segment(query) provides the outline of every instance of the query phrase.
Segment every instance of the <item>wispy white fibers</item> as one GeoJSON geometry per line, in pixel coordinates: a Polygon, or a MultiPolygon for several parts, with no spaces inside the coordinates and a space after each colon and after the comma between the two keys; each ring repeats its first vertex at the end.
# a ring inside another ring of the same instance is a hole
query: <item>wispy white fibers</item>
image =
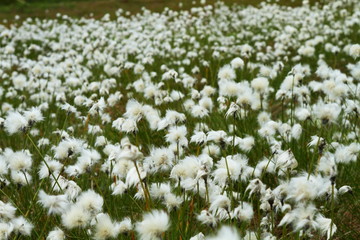
{"type": "Polygon", "coordinates": [[[140,222],[136,223],[136,232],[138,233],[141,240],[152,240],[161,239],[161,235],[168,230],[170,226],[169,217],[167,213],[161,210],[152,210],[152,211],[143,215],[143,220],[140,222]]]}

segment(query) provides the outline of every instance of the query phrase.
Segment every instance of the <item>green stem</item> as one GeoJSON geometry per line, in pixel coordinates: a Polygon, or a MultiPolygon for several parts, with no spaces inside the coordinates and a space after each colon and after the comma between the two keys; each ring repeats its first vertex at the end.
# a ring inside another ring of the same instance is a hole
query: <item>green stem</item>
{"type": "Polygon", "coordinates": [[[139,178],[140,183],[143,190],[146,204],[146,210],[149,210],[150,208],[149,204],[149,200],[150,196],[149,197],[148,192],[145,188],[145,186],[141,178],[141,177],[136,161],[134,161],[134,163],[136,170],[137,174],[139,178]]]}
{"type": "Polygon", "coordinates": [[[235,145],[236,129],[236,117],[234,113],[233,120],[233,133],[232,148],[232,155],[234,155],[235,151],[235,145]]]}
{"type": "Polygon", "coordinates": [[[56,178],[48,164],[41,153],[40,150],[34,142],[28,133],[26,133],[26,135],[33,145],[35,149],[36,149],[39,154],[41,158],[41,159],[44,163],[48,169],[49,172],[55,181],[59,188],[62,193],[64,192],[57,180],[57,178],[56,178]]]}
{"type": "Polygon", "coordinates": [[[332,182],[332,187],[331,202],[331,217],[330,232],[330,236],[329,240],[332,240],[333,238],[332,232],[333,228],[334,211],[334,196],[335,184],[336,183],[332,182]]]}
{"type": "Polygon", "coordinates": [[[37,189],[37,190],[34,195],[30,203],[30,207],[29,205],[28,209],[25,214],[24,217],[27,217],[28,213],[29,214],[32,207],[34,203],[37,196],[38,196],[38,192],[39,192],[43,183],[45,179],[46,178],[42,179],[40,183],[38,188],[37,189]]]}
{"type": "Polygon", "coordinates": [[[70,113],[67,113],[62,127],[59,138],[58,137],[56,145],[58,145],[58,143],[59,143],[61,139],[61,135],[65,128],[68,117],[70,113]]]}

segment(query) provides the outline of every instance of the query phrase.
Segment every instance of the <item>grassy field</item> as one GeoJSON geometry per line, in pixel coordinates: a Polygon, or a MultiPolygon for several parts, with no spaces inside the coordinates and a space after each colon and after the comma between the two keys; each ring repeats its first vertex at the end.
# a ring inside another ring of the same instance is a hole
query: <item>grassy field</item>
{"type": "MultiPolygon", "coordinates": [[[[35,1],[31,2],[21,1],[9,1],[1,3],[0,0],[0,20],[3,19],[13,20],[15,15],[19,15],[23,19],[28,17],[53,18],[59,13],[65,14],[74,17],[79,17],[88,16],[92,13],[95,18],[100,18],[109,12],[113,17],[115,11],[120,8],[133,13],[140,13],[142,6],[150,10],[160,12],[166,7],[170,8],[174,10],[188,9],[194,6],[200,6],[199,1],[195,1],[195,4],[189,0],[184,1],[176,0],[172,1],[166,0],[68,0],[66,1],[35,1]],[[179,7],[179,3],[182,3],[182,7],[179,7]]],[[[263,1],[259,0],[225,0],[224,2],[230,5],[235,3],[245,5],[257,5],[263,1]]],[[[294,1],[280,0],[279,3],[284,5],[297,6],[302,3],[301,1],[295,0],[294,1]]],[[[207,0],[207,4],[214,4],[217,0],[207,0]]]]}
{"type": "Polygon", "coordinates": [[[12,28],[0,27],[0,239],[21,239],[163,239],[306,240],[356,240],[360,239],[360,168],[359,153],[360,71],[359,20],[360,3],[356,1],[334,1],[324,5],[299,6],[299,1],[259,6],[259,1],[226,1],[227,5],[237,2],[232,8],[219,4],[208,7],[196,3],[190,13],[180,10],[194,6],[189,0],[180,9],[177,1],[148,0],[106,1],[66,1],[61,3],[37,2],[0,5],[0,18],[14,22],[14,14],[22,16],[12,28]],[[136,13],[140,12],[140,5],[152,10],[130,15],[115,11],[119,8],[136,13]],[[71,17],[55,17],[58,11],[71,17]],[[101,19],[105,13],[111,13],[111,19],[101,19]],[[80,18],[94,13],[95,19],[80,18]],[[177,11],[163,11],[165,6],[177,11]],[[41,19],[25,20],[28,16],[41,19]]]}

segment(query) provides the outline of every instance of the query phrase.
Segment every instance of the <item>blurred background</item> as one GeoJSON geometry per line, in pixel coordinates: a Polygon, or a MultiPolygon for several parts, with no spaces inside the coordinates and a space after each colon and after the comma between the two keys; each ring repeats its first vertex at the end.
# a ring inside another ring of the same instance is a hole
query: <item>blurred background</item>
{"type": "MultiPolygon", "coordinates": [[[[187,9],[196,6],[200,6],[204,4],[213,4],[218,0],[135,0],[0,0],[0,21],[3,22],[5,20],[12,21],[17,14],[22,19],[28,17],[37,17],[41,18],[48,17],[55,17],[56,13],[60,13],[75,17],[89,16],[91,13],[96,18],[100,18],[107,13],[113,15],[117,9],[121,8],[132,13],[140,12],[142,7],[146,8],[153,11],[161,11],[166,7],[174,10],[187,9]]],[[[264,1],[261,0],[222,0],[227,4],[232,4],[234,3],[246,5],[256,5],[264,1]]],[[[272,2],[276,2],[280,4],[293,5],[300,5],[302,1],[300,0],[269,0],[272,2]]]]}

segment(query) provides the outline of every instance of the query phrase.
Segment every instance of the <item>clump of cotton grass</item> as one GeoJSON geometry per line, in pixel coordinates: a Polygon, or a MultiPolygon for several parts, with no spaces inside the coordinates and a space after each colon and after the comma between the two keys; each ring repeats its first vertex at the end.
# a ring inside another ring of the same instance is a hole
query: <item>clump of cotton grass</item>
{"type": "Polygon", "coordinates": [[[168,230],[170,226],[169,217],[167,213],[161,210],[152,210],[152,211],[143,215],[143,220],[140,222],[136,223],[135,231],[138,233],[141,240],[153,240],[160,239],[162,238],[162,234],[164,233],[168,230]]]}
{"type": "Polygon", "coordinates": [[[357,59],[360,55],[360,44],[353,44],[355,45],[351,45],[349,49],[349,55],[355,59],[357,59]]]}
{"type": "Polygon", "coordinates": [[[229,65],[226,65],[224,66],[220,69],[218,74],[218,78],[222,80],[234,80],[236,76],[234,69],[229,65]]]}
{"type": "Polygon", "coordinates": [[[23,216],[20,216],[16,217],[16,208],[9,203],[5,203],[1,201],[0,202],[0,215],[2,219],[2,223],[0,225],[0,232],[2,237],[6,239],[12,234],[16,234],[21,235],[27,237],[31,236],[34,226],[30,221],[23,216]]]}
{"type": "Polygon", "coordinates": [[[46,194],[43,190],[40,190],[38,195],[39,201],[39,202],[43,207],[48,209],[48,213],[49,215],[54,214],[61,214],[65,211],[67,210],[67,209],[70,205],[70,203],[66,195],[50,195],[46,194]]]}
{"type": "Polygon", "coordinates": [[[235,228],[228,226],[222,226],[219,230],[216,235],[211,237],[212,236],[205,238],[211,240],[215,240],[228,239],[241,240],[241,238],[239,234],[235,228]]]}
{"type": "Polygon", "coordinates": [[[42,113],[40,109],[35,107],[32,107],[32,108],[24,112],[24,116],[27,121],[28,121],[28,125],[31,127],[33,125],[37,122],[40,122],[44,120],[42,113]]]}
{"type": "Polygon", "coordinates": [[[4,126],[6,130],[10,135],[14,134],[18,132],[26,132],[26,131],[28,127],[28,122],[27,120],[21,113],[17,112],[9,112],[5,120],[4,125],[4,126]]]}
{"type": "Polygon", "coordinates": [[[6,119],[5,117],[4,126],[6,130],[10,135],[14,134],[18,132],[22,132],[24,133],[30,128],[37,122],[39,122],[43,121],[43,116],[39,108],[35,107],[32,107],[32,108],[26,111],[22,114],[20,112],[16,111],[12,111],[8,113],[6,119]]]}
{"type": "Polygon", "coordinates": [[[60,228],[56,227],[51,231],[49,232],[46,238],[46,240],[64,240],[65,238],[65,234],[60,228]]]}
{"type": "Polygon", "coordinates": [[[29,171],[31,168],[33,162],[31,153],[27,150],[23,150],[14,152],[13,150],[6,148],[3,154],[4,159],[6,160],[9,167],[12,171],[29,171]]]}
{"type": "Polygon", "coordinates": [[[78,228],[79,227],[84,228],[89,225],[89,223],[91,219],[91,215],[89,212],[82,208],[76,205],[72,205],[61,215],[62,219],[62,224],[68,229],[78,228]]]}
{"type": "Polygon", "coordinates": [[[5,203],[1,201],[0,200],[1,211],[2,209],[1,213],[1,217],[4,219],[13,219],[15,216],[16,208],[9,203],[5,203]]]}
{"type": "Polygon", "coordinates": [[[81,195],[77,198],[76,205],[78,207],[92,214],[95,214],[101,212],[104,202],[103,197],[94,191],[92,190],[88,190],[86,191],[81,193],[81,195]]]}
{"type": "Polygon", "coordinates": [[[89,226],[90,222],[97,214],[101,213],[104,202],[103,198],[98,194],[92,190],[88,190],[81,193],[77,199],[75,203],[69,205],[66,209],[61,216],[62,223],[67,229],[80,228],[85,228],[89,226]]]}
{"type": "Polygon", "coordinates": [[[66,158],[72,157],[75,155],[80,153],[83,148],[83,146],[84,142],[82,140],[74,138],[68,138],[70,139],[65,139],[60,142],[58,146],[54,147],[53,146],[55,153],[55,158],[62,160],[66,158]]]}
{"type": "Polygon", "coordinates": [[[13,224],[14,228],[14,232],[26,236],[30,236],[31,234],[32,229],[34,228],[33,224],[32,224],[25,219],[25,218],[21,216],[12,220],[11,223],[13,224]]]}
{"type": "Polygon", "coordinates": [[[233,69],[241,69],[243,68],[245,63],[244,62],[241,58],[237,57],[235,58],[231,61],[231,65],[233,69]]]}
{"type": "Polygon", "coordinates": [[[95,228],[94,239],[99,240],[101,240],[111,238],[116,238],[120,231],[119,227],[118,225],[113,223],[109,215],[108,214],[100,213],[95,218],[95,228]]]}

